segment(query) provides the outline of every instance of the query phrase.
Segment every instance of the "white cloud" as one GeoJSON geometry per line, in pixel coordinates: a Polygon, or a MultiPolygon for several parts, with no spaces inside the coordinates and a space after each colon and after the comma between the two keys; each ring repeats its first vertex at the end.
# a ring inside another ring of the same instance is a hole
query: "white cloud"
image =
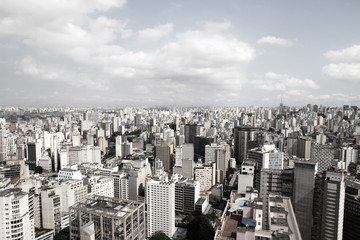
{"type": "Polygon", "coordinates": [[[253,81],[252,83],[256,88],[261,89],[267,91],[278,91],[287,92],[292,95],[300,95],[304,93],[303,89],[318,89],[319,87],[316,82],[312,80],[307,78],[305,79],[301,79],[290,76],[286,74],[279,74],[271,72],[267,72],[264,76],[257,77],[262,79],[253,81]]]}
{"type": "Polygon", "coordinates": [[[274,36],[265,36],[261,38],[256,42],[259,44],[269,44],[274,45],[287,46],[291,46],[293,45],[292,41],[283,38],[279,38],[274,36]]]}
{"type": "Polygon", "coordinates": [[[353,46],[340,50],[331,50],[325,53],[324,56],[329,59],[331,60],[338,61],[344,61],[342,60],[349,61],[360,61],[360,45],[353,45],[353,46]]]}
{"type": "Polygon", "coordinates": [[[115,54],[108,58],[105,64],[105,71],[123,78],[140,79],[154,79],[163,80],[167,79],[174,83],[185,83],[190,86],[216,87],[222,89],[239,89],[245,80],[244,75],[244,68],[248,62],[252,61],[255,57],[255,50],[247,44],[235,38],[222,36],[217,34],[209,34],[205,31],[187,31],[177,35],[176,40],[168,43],[162,47],[156,50],[148,52],[136,52],[128,51],[123,54],[115,54]]]}
{"type": "MultiPolygon", "coordinates": [[[[107,1],[105,5],[98,1],[89,1],[85,8],[81,8],[76,1],[49,1],[46,5],[35,0],[29,0],[30,5],[14,1],[7,1],[11,6],[2,7],[0,2],[0,36],[8,36],[22,40],[18,41],[19,48],[31,49],[31,57],[21,57],[16,67],[22,78],[60,83],[64,83],[67,87],[71,86],[75,89],[82,87],[92,90],[102,90],[109,94],[103,97],[109,99],[114,88],[124,92],[124,99],[130,99],[131,93],[142,92],[139,101],[152,101],[158,103],[164,102],[190,104],[209,104],[217,102],[235,101],[239,99],[239,90],[246,80],[246,67],[256,56],[254,48],[227,32],[233,25],[229,22],[204,22],[200,29],[185,31],[171,36],[171,40],[150,50],[143,51],[130,49],[121,44],[124,39],[134,36],[144,39],[157,39],[167,36],[173,32],[173,25],[169,23],[152,28],[141,30],[137,32],[127,28],[127,22],[100,15],[101,11],[120,6],[117,1],[107,1]],[[160,92],[158,87],[160,83],[162,87],[160,92]]],[[[119,98],[114,93],[113,97],[119,98]]]]}
{"type": "Polygon", "coordinates": [[[326,65],[322,68],[322,72],[327,76],[333,78],[346,80],[353,81],[360,81],[360,63],[340,63],[338,64],[332,64],[326,65]]]}
{"type": "Polygon", "coordinates": [[[33,58],[29,57],[24,57],[18,65],[20,73],[24,75],[27,75],[35,79],[37,79],[49,81],[53,81],[63,83],[76,87],[86,88],[96,90],[104,91],[109,90],[109,87],[107,86],[105,81],[99,79],[95,80],[87,74],[71,71],[67,69],[61,69],[58,67],[42,65],[38,64],[33,58]]]}
{"type": "Polygon", "coordinates": [[[211,33],[218,33],[222,31],[230,29],[232,26],[231,22],[227,21],[223,22],[218,22],[206,21],[204,25],[205,31],[211,33]]]}
{"type": "Polygon", "coordinates": [[[161,25],[160,25],[153,28],[148,28],[138,31],[138,35],[139,39],[146,40],[156,40],[160,38],[164,37],[170,34],[173,30],[173,24],[169,23],[161,25]]]}

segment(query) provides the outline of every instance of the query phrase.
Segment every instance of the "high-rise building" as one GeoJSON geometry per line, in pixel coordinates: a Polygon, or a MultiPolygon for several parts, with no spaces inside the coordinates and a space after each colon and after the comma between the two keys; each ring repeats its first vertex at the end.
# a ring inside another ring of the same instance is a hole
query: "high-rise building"
{"type": "Polygon", "coordinates": [[[6,240],[11,239],[35,239],[35,236],[31,233],[35,231],[33,231],[30,220],[29,213],[29,205],[28,194],[21,191],[21,188],[12,188],[0,192],[0,239],[6,240]]]}
{"type": "Polygon", "coordinates": [[[194,141],[194,159],[199,159],[197,158],[205,159],[205,149],[206,145],[210,145],[213,141],[213,138],[211,137],[199,136],[195,136],[194,141]]]}
{"type": "Polygon", "coordinates": [[[141,126],[142,121],[142,117],[141,113],[137,113],[135,117],[135,126],[138,128],[142,127],[141,126]]]}
{"type": "Polygon", "coordinates": [[[53,229],[56,233],[60,231],[61,229],[61,207],[60,188],[51,187],[43,186],[41,189],[41,209],[42,227],[46,229],[53,229]]]}
{"type": "Polygon", "coordinates": [[[194,143],[195,141],[195,137],[198,135],[200,135],[200,131],[201,125],[193,124],[186,124],[185,127],[185,143],[194,143]]]}
{"type": "Polygon", "coordinates": [[[312,231],[312,239],[335,239],[342,240],[343,236],[344,207],[345,203],[345,193],[344,172],[332,170],[329,170],[325,172],[317,175],[316,180],[317,184],[314,193],[314,198],[317,202],[314,202],[314,225],[312,231]]]}
{"type": "Polygon", "coordinates": [[[313,222],[312,212],[313,206],[314,181],[315,167],[315,163],[310,161],[294,161],[294,181],[293,185],[294,189],[293,194],[293,200],[294,210],[300,231],[301,233],[302,239],[307,240],[311,239],[311,229],[313,222]]]}
{"type": "Polygon", "coordinates": [[[312,147],[311,156],[311,160],[317,164],[317,172],[321,173],[322,172],[327,170],[331,168],[335,155],[335,149],[333,145],[327,145],[313,144],[312,147]]]}
{"type": "Polygon", "coordinates": [[[216,163],[207,163],[197,162],[194,169],[195,179],[195,180],[199,181],[200,185],[200,192],[209,191],[213,185],[215,185],[216,181],[216,163]]]}
{"type": "Polygon", "coordinates": [[[171,146],[168,142],[164,142],[161,146],[156,146],[155,149],[155,157],[159,159],[163,162],[164,170],[169,173],[171,172],[173,163],[172,158],[173,158],[173,154],[172,145],[171,146]]]}
{"type": "Polygon", "coordinates": [[[6,133],[5,126],[1,124],[0,125],[0,162],[5,162],[6,160],[6,148],[7,144],[6,139],[6,133]]]}
{"type": "Polygon", "coordinates": [[[35,170],[35,167],[38,166],[38,162],[41,154],[41,146],[40,142],[29,142],[27,145],[27,160],[26,162],[28,166],[29,164],[29,170],[35,170]]]}
{"type": "Polygon", "coordinates": [[[147,236],[149,237],[153,234],[157,232],[161,231],[171,238],[175,232],[175,183],[171,181],[158,180],[154,178],[147,181],[146,186],[146,192],[147,214],[147,236]]]}
{"type": "Polygon", "coordinates": [[[122,157],[122,136],[120,135],[116,137],[115,150],[116,155],[114,156],[118,157],[122,157]]]}
{"type": "Polygon", "coordinates": [[[71,222],[70,227],[70,240],[85,239],[121,239],[125,240],[136,239],[145,239],[145,208],[144,203],[115,198],[96,196],[89,198],[82,202],[73,205],[69,210],[71,222]],[[89,228],[90,232],[86,230],[92,221],[93,226],[89,228]],[[86,234],[88,238],[84,238],[86,234]]]}
{"type": "Polygon", "coordinates": [[[234,128],[234,156],[236,160],[237,164],[241,164],[247,157],[248,150],[258,147],[260,143],[259,134],[261,129],[257,128],[248,126],[240,126],[234,128]]]}
{"type": "Polygon", "coordinates": [[[348,170],[348,167],[351,162],[356,163],[357,163],[358,159],[358,150],[352,147],[343,147],[341,150],[341,160],[345,162],[345,169],[348,170]]]}
{"type": "Polygon", "coordinates": [[[198,181],[190,180],[186,178],[182,178],[175,182],[175,209],[176,213],[181,214],[185,214],[185,215],[194,213],[196,203],[200,196],[200,185],[198,181]]]}
{"type": "Polygon", "coordinates": [[[345,181],[346,186],[345,197],[344,215],[343,234],[343,239],[360,239],[360,229],[358,225],[360,221],[360,180],[347,178],[345,181]]]}

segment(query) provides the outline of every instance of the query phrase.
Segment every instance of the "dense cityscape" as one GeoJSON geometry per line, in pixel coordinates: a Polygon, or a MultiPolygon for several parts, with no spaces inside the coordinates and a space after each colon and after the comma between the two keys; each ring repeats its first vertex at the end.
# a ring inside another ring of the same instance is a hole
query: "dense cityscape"
{"type": "Polygon", "coordinates": [[[278,0],[210,0],[204,1],[178,0],[0,0],[0,240],[360,240],[360,60],[360,0],[304,0],[300,1],[278,0]]]}
{"type": "Polygon", "coordinates": [[[146,239],[264,239],[359,239],[360,231],[356,224],[360,218],[360,170],[359,166],[360,114],[356,106],[331,107],[309,104],[303,107],[290,107],[282,104],[278,107],[207,107],[111,108],[107,109],[65,108],[1,107],[0,112],[0,187],[0,224],[3,239],[146,239]]]}

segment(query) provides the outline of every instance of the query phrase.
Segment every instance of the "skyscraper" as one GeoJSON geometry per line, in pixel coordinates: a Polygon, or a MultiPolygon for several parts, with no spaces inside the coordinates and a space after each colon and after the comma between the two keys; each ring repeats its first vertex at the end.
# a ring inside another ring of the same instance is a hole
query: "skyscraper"
{"type": "Polygon", "coordinates": [[[168,142],[164,142],[161,146],[156,146],[155,149],[155,157],[158,158],[163,162],[164,170],[168,172],[169,174],[172,170],[173,160],[172,161],[173,156],[173,152],[172,145],[171,146],[168,142]]]}
{"type": "Polygon", "coordinates": [[[316,208],[314,208],[314,221],[313,234],[312,239],[331,239],[342,240],[343,236],[344,207],[345,201],[345,193],[344,172],[332,170],[329,170],[324,173],[317,175],[316,180],[317,182],[314,197],[317,201],[316,208]]]}
{"type": "Polygon", "coordinates": [[[360,239],[360,230],[359,226],[360,218],[360,181],[356,179],[349,179],[349,178],[345,180],[346,184],[345,199],[344,214],[343,235],[343,239],[360,239]]]}
{"type": "Polygon", "coordinates": [[[27,145],[27,159],[26,163],[29,165],[29,169],[31,170],[35,170],[35,167],[38,166],[38,162],[41,154],[41,147],[40,142],[29,142],[27,145]]]}
{"type": "Polygon", "coordinates": [[[258,147],[260,143],[259,132],[260,134],[260,130],[261,129],[248,126],[241,126],[234,128],[234,156],[237,162],[237,164],[241,164],[245,158],[247,158],[248,149],[249,150],[258,147]]]}
{"type": "Polygon", "coordinates": [[[311,232],[312,222],[313,216],[312,218],[313,201],[314,183],[315,163],[310,161],[294,161],[294,187],[293,196],[294,210],[299,227],[303,240],[311,240],[311,232]]]}
{"type": "Polygon", "coordinates": [[[149,237],[156,232],[161,231],[171,238],[175,231],[175,183],[171,181],[166,181],[154,179],[149,179],[146,184],[146,190],[147,216],[147,236],[149,237]]]}

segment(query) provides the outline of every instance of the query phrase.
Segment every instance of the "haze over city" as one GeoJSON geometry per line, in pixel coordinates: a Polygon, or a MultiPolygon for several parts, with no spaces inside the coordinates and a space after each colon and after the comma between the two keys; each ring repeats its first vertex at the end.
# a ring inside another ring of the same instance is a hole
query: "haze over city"
{"type": "Polygon", "coordinates": [[[4,0],[0,2],[0,68],[1,74],[0,105],[41,106],[146,106],[169,105],[192,106],[244,106],[248,105],[277,106],[282,98],[286,105],[303,106],[309,103],[338,106],[360,104],[359,86],[360,78],[360,34],[358,30],[360,1],[205,1],[151,1],[110,1],[88,0],[76,1],[4,0]]]}

